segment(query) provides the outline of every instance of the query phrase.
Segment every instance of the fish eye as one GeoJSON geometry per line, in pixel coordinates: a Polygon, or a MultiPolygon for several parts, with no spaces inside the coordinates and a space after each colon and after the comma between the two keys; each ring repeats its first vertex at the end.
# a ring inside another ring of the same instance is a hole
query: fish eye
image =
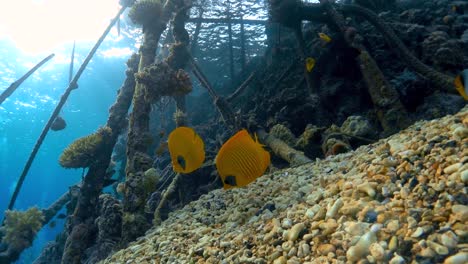
{"type": "Polygon", "coordinates": [[[180,156],[177,156],[177,161],[178,163],[182,168],[183,169],[185,170],[186,166],[185,160],[182,156],[178,155],[180,156]]]}

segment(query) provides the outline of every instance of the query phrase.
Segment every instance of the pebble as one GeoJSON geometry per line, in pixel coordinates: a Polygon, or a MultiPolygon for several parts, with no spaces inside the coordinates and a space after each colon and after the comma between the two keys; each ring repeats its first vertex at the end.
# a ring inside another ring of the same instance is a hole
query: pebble
{"type": "Polygon", "coordinates": [[[395,253],[394,257],[390,260],[389,264],[402,264],[406,263],[403,257],[400,256],[395,253]]]}
{"type": "Polygon", "coordinates": [[[356,245],[350,247],[346,253],[348,260],[352,261],[356,261],[366,256],[369,252],[369,246],[373,243],[377,241],[376,231],[377,232],[379,228],[377,225],[373,225],[370,230],[360,238],[356,244],[356,245]]]}
{"type": "Polygon", "coordinates": [[[378,243],[372,243],[370,246],[369,250],[371,255],[375,258],[375,260],[379,261],[383,260],[385,255],[385,251],[383,247],[378,243]]]}
{"type": "Polygon", "coordinates": [[[457,171],[458,171],[458,170],[462,165],[462,163],[456,163],[454,164],[453,164],[445,168],[443,171],[445,174],[451,174],[457,171]]]}
{"type": "Polygon", "coordinates": [[[456,254],[452,256],[451,256],[446,259],[445,260],[443,264],[464,264],[468,263],[468,252],[460,252],[456,254]]]}
{"type": "Polygon", "coordinates": [[[375,196],[376,192],[374,188],[367,182],[362,184],[361,184],[357,186],[358,190],[363,192],[367,194],[371,197],[373,198],[375,196]]]}
{"type": "Polygon", "coordinates": [[[280,258],[275,259],[273,263],[276,264],[287,264],[287,262],[286,257],[282,256],[278,257],[280,258]]]}
{"type": "Polygon", "coordinates": [[[457,246],[458,242],[458,238],[456,234],[455,235],[452,231],[448,231],[446,232],[440,236],[440,243],[448,248],[454,248],[457,246]]]}
{"type": "Polygon", "coordinates": [[[335,246],[331,244],[320,244],[317,249],[318,254],[327,256],[330,253],[334,253],[336,250],[335,246]]]}
{"type": "Polygon", "coordinates": [[[297,224],[296,224],[289,230],[288,235],[288,240],[294,242],[298,237],[301,232],[305,229],[305,225],[303,223],[299,223],[297,224]]]}
{"type": "Polygon", "coordinates": [[[459,204],[452,206],[452,215],[455,219],[460,221],[460,222],[464,223],[468,221],[468,206],[467,206],[459,204]]]}
{"type": "Polygon", "coordinates": [[[467,182],[468,184],[468,170],[465,170],[461,172],[460,175],[461,181],[466,184],[467,182]]]}
{"type": "Polygon", "coordinates": [[[341,198],[337,199],[328,211],[327,211],[325,219],[327,219],[334,218],[338,212],[344,204],[341,198]]]}
{"type": "Polygon", "coordinates": [[[418,227],[412,234],[411,237],[416,238],[418,238],[424,234],[424,229],[422,227],[418,227]]]}
{"type": "Polygon", "coordinates": [[[447,255],[449,252],[448,248],[444,246],[437,243],[431,241],[427,241],[427,245],[439,255],[447,255]]]}
{"type": "Polygon", "coordinates": [[[292,226],[292,222],[289,218],[285,218],[284,220],[283,218],[282,225],[280,225],[284,228],[288,229],[289,228],[292,226]]]}

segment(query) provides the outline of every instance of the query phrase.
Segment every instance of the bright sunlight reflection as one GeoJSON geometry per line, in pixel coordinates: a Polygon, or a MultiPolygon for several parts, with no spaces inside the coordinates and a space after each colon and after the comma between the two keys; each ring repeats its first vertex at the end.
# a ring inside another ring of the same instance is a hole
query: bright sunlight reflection
{"type": "Polygon", "coordinates": [[[0,11],[0,40],[8,38],[21,50],[26,53],[42,53],[51,52],[57,47],[66,43],[87,41],[96,41],[118,11],[119,7],[118,0],[5,0],[0,11]]]}

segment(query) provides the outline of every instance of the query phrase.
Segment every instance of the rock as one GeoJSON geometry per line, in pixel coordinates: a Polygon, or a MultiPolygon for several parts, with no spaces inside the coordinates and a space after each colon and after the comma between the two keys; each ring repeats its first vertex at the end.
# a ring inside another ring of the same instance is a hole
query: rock
{"type": "Polygon", "coordinates": [[[364,257],[368,254],[369,254],[369,248],[371,244],[377,241],[377,239],[376,232],[381,228],[377,225],[374,225],[369,231],[360,238],[356,244],[356,245],[350,247],[346,253],[346,256],[348,260],[352,261],[356,261],[364,257]]]}
{"type": "Polygon", "coordinates": [[[363,192],[367,194],[372,198],[375,196],[376,192],[374,188],[367,182],[366,182],[357,186],[357,188],[358,190],[363,192]]]}
{"type": "Polygon", "coordinates": [[[461,163],[457,163],[453,164],[447,167],[442,171],[447,174],[451,174],[457,171],[462,165],[461,163]]]}
{"type": "Polygon", "coordinates": [[[305,225],[302,223],[297,223],[299,224],[295,224],[288,232],[288,240],[294,242],[298,237],[301,232],[305,229],[305,225]]]}
{"type": "Polygon", "coordinates": [[[334,218],[338,212],[344,204],[342,200],[343,199],[339,199],[341,198],[337,199],[328,211],[327,211],[325,219],[334,218]]]}
{"type": "Polygon", "coordinates": [[[458,220],[463,223],[466,223],[464,222],[468,221],[468,206],[457,204],[459,205],[456,205],[452,206],[452,217],[457,220],[458,220]]]}
{"type": "Polygon", "coordinates": [[[468,169],[463,171],[460,174],[461,181],[466,184],[467,182],[468,184],[468,169]]]}
{"type": "Polygon", "coordinates": [[[464,264],[468,263],[468,252],[460,252],[456,254],[452,256],[451,256],[446,259],[445,260],[443,264],[464,264]]]}
{"type": "Polygon", "coordinates": [[[446,247],[451,249],[456,247],[458,243],[458,238],[456,234],[451,231],[448,231],[441,235],[439,239],[440,243],[446,247]]]}
{"type": "Polygon", "coordinates": [[[369,250],[371,255],[378,261],[382,261],[384,259],[385,255],[385,251],[383,247],[378,243],[372,243],[370,246],[369,250]]]}
{"type": "Polygon", "coordinates": [[[427,245],[439,255],[447,255],[449,252],[448,248],[444,246],[437,243],[431,241],[427,241],[427,245]]]}
{"type": "Polygon", "coordinates": [[[395,253],[394,257],[390,260],[389,264],[402,264],[406,263],[403,257],[400,256],[395,253]]]}
{"type": "Polygon", "coordinates": [[[372,138],[375,137],[375,133],[376,129],[372,127],[371,123],[365,117],[359,116],[349,116],[344,122],[341,127],[341,131],[348,134],[355,136],[364,137],[368,137],[372,138]]]}
{"type": "Polygon", "coordinates": [[[287,264],[287,261],[285,257],[284,256],[280,256],[280,257],[274,260],[273,264],[287,264]]]}

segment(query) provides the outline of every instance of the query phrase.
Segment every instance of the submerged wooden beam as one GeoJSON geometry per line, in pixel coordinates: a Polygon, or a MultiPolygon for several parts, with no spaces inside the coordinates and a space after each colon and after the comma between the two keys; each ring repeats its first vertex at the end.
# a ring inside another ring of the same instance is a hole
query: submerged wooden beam
{"type": "Polygon", "coordinates": [[[257,134],[260,140],[264,143],[270,147],[275,154],[288,162],[292,166],[296,166],[311,162],[313,161],[305,156],[302,152],[298,151],[291,147],[283,141],[277,138],[270,134],[267,133],[262,129],[257,130],[257,134]]]}
{"type": "Polygon", "coordinates": [[[269,22],[266,20],[244,19],[236,19],[230,18],[232,19],[226,18],[203,18],[199,17],[197,18],[190,18],[186,21],[189,23],[215,23],[225,24],[229,23],[236,24],[241,24],[260,25],[265,25],[269,22]]]}
{"type": "Polygon", "coordinates": [[[31,69],[24,75],[19,79],[11,84],[0,96],[0,106],[3,102],[3,101],[7,99],[24,81],[38,69],[45,63],[55,56],[56,55],[52,54],[45,58],[31,69]]]}

